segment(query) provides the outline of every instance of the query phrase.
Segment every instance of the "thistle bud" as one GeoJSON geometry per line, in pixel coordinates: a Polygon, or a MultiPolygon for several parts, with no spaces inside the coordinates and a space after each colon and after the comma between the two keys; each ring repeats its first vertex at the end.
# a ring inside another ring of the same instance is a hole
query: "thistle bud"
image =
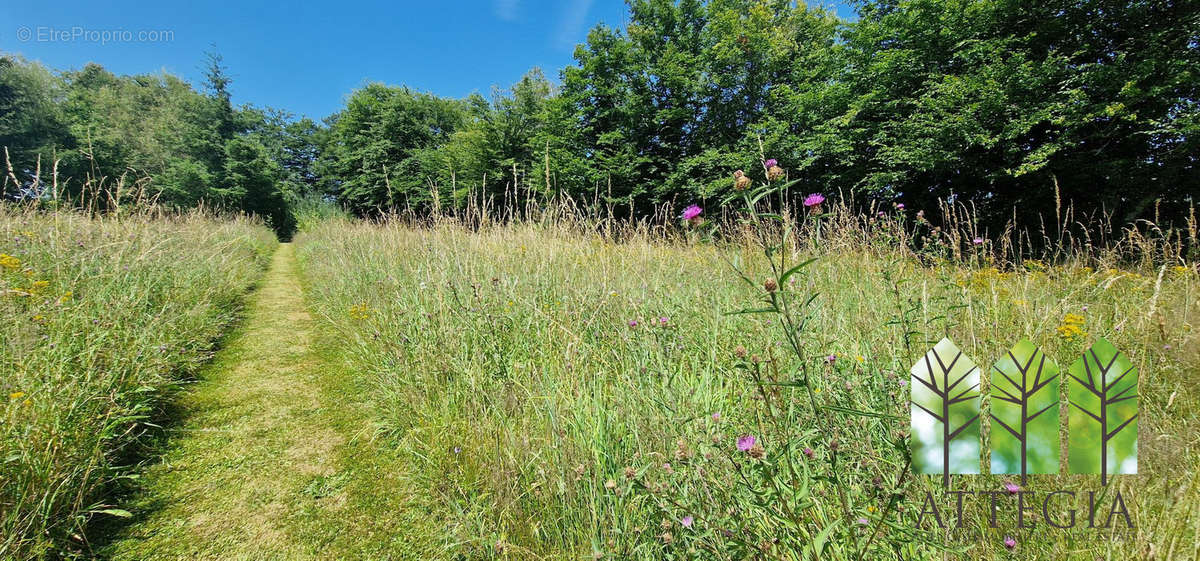
{"type": "Polygon", "coordinates": [[[735,181],[734,186],[736,191],[742,191],[748,188],[751,183],[751,179],[745,175],[742,170],[736,170],[734,174],[735,181]]]}
{"type": "Polygon", "coordinates": [[[767,180],[774,181],[783,177],[784,173],[783,169],[777,165],[775,165],[768,168],[767,173],[767,180]]]}
{"type": "Polygon", "coordinates": [[[767,292],[772,293],[778,289],[778,285],[775,279],[769,278],[764,281],[764,288],[767,292]]]}

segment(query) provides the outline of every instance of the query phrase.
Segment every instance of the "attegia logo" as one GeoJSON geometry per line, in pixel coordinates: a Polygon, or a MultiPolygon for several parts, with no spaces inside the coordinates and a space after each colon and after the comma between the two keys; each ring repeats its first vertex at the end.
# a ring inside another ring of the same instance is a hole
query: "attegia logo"
{"type": "MultiPolygon", "coordinates": [[[[1058,474],[1060,469],[1059,390],[1063,378],[1057,365],[1031,342],[1023,339],[992,365],[989,378],[991,454],[990,471],[994,474],[1019,474],[1023,482],[1028,474],[1058,474]]],[[[1068,429],[1068,472],[1074,474],[1099,474],[1105,486],[1110,474],[1132,474],[1137,472],[1137,372],[1130,360],[1107,341],[1101,338],[1067,368],[1069,404],[1068,429]]],[[[949,486],[949,474],[979,474],[981,417],[980,368],[949,339],[943,339],[911,368],[911,459],[916,473],[942,475],[944,484],[949,486]]]]}

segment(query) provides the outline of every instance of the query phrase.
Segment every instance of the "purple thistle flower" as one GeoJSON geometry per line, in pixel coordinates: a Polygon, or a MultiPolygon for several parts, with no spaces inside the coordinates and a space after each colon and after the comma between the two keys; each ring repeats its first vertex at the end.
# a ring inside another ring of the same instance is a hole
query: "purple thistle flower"
{"type": "Polygon", "coordinates": [[[1009,482],[1005,482],[1003,486],[1007,492],[1011,495],[1012,494],[1016,494],[1021,491],[1021,487],[1015,483],[1009,482]]]}
{"type": "Polygon", "coordinates": [[[864,517],[860,517],[855,521],[859,524],[865,526],[869,524],[869,523],[868,519],[864,517]]]}
{"type": "Polygon", "coordinates": [[[803,450],[803,454],[808,457],[811,458],[814,456],[814,452],[811,448],[807,447],[806,446],[803,450]]]}
{"type": "Polygon", "coordinates": [[[719,421],[721,417],[721,413],[719,412],[714,412],[712,415],[712,419],[715,421],[719,421]]]}
{"type": "Polygon", "coordinates": [[[680,520],[681,525],[687,528],[691,528],[694,522],[694,518],[689,515],[684,517],[680,520]]]}
{"type": "Polygon", "coordinates": [[[764,162],[764,167],[769,168],[773,167],[778,165],[778,164],[777,160],[772,158],[773,159],[769,159],[764,162]]]}
{"type": "Polygon", "coordinates": [[[636,328],[639,324],[639,323],[636,319],[628,321],[628,324],[630,328],[636,328]]]}
{"type": "Polygon", "coordinates": [[[806,207],[813,207],[819,205],[825,201],[825,198],[822,194],[814,193],[810,194],[804,199],[803,204],[806,207]]]}
{"type": "Polygon", "coordinates": [[[668,317],[664,316],[658,318],[658,321],[661,326],[665,326],[667,325],[669,321],[668,317]]]}
{"type": "Polygon", "coordinates": [[[737,450],[744,452],[748,452],[754,446],[756,442],[756,438],[751,435],[745,435],[737,438],[737,450]]]}
{"type": "Polygon", "coordinates": [[[976,245],[981,245],[984,243],[984,239],[981,237],[975,237],[973,240],[973,244],[976,245]]]}
{"type": "Polygon", "coordinates": [[[828,364],[832,365],[836,362],[837,358],[837,354],[831,354],[826,357],[825,356],[825,360],[828,364]]]}
{"type": "Polygon", "coordinates": [[[896,203],[896,205],[895,205],[897,209],[903,210],[905,207],[904,203],[896,203]]]}
{"type": "Polygon", "coordinates": [[[1016,540],[1011,537],[1006,537],[1003,542],[1005,547],[1010,550],[1014,548],[1017,544],[1016,540]]]}
{"type": "Polygon", "coordinates": [[[691,221],[699,217],[704,209],[694,204],[685,208],[681,216],[683,220],[687,221],[691,221]]]}

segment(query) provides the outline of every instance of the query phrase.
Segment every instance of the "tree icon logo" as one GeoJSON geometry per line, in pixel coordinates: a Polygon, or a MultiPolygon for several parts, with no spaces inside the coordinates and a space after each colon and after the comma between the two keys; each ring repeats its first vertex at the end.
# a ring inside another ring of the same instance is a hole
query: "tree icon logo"
{"type": "MultiPolygon", "coordinates": [[[[990,367],[988,393],[991,443],[990,470],[993,474],[1019,474],[1023,484],[1029,474],[1058,474],[1060,469],[1060,385],[1062,378],[1058,365],[1029,340],[1021,340],[990,367]]],[[[980,474],[982,400],[979,367],[946,337],[927,352],[911,369],[911,442],[912,463],[915,473],[942,475],[944,485],[949,486],[951,474],[980,474]]],[[[1132,474],[1137,472],[1137,371],[1129,359],[1105,339],[1100,339],[1070,365],[1067,372],[1069,403],[1068,426],[1068,472],[1074,474],[1100,474],[1105,486],[1111,474],[1132,474]]]]}

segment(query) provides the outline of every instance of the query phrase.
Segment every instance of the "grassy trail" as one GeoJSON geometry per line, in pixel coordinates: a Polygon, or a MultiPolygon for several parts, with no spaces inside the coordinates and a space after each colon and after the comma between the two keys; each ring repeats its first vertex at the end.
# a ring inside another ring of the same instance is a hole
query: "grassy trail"
{"type": "Polygon", "coordinates": [[[291,244],[281,245],[258,291],[251,296],[245,323],[182,400],[183,420],[170,434],[170,447],[162,461],[150,469],[144,480],[144,491],[130,506],[136,517],[100,555],[110,559],[401,559],[438,557],[426,513],[406,490],[402,461],[371,441],[373,432],[367,404],[359,399],[353,376],[337,357],[333,337],[320,333],[304,302],[291,244]]]}

